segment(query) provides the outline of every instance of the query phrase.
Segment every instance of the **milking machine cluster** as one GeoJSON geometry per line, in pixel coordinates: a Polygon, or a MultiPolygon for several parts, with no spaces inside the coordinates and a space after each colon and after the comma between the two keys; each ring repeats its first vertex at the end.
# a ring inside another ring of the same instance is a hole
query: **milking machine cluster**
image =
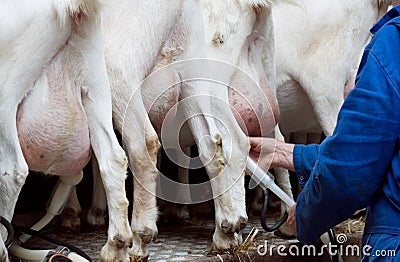
{"type": "Polygon", "coordinates": [[[59,241],[44,234],[39,231],[49,224],[53,218],[61,213],[73,189],[82,179],[82,174],[77,174],[79,175],[61,177],[56,186],[51,196],[47,205],[47,212],[45,216],[33,226],[29,228],[13,225],[3,217],[0,216],[0,223],[7,229],[7,238],[5,241],[5,245],[10,254],[20,259],[27,260],[41,261],[64,262],[72,261],[77,262],[85,262],[92,261],[90,257],[78,248],[68,244],[59,241]],[[25,243],[33,235],[58,246],[56,249],[33,250],[24,248],[21,245],[25,243]],[[13,243],[14,237],[14,229],[23,232],[19,239],[13,243]]]}

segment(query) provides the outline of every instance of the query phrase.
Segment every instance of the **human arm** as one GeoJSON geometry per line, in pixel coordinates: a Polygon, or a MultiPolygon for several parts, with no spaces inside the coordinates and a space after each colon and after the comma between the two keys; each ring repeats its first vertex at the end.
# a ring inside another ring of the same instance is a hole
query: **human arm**
{"type": "MultiPolygon", "coordinates": [[[[337,126],[332,136],[328,138],[317,148],[315,164],[311,170],[310,178],[297,199],[296,216],[296,230],[298,239],[303,242],[312,243],[325,231],[352,215],[355,210],[368,206],[378,194],[385,180],[386,171],[390,166],[392,157],[398,144],[398,138],[400,131],[400,99],[398,87],[398,79],[393,77],[392,70],[398,70],[400,59],[391,53],[391,37],[398,32],[382,32],[388,35],[386,40],[376,40],[365,53],[357,79],[356,87],[348,96],[339,114],[337,126]]],[[[301,150],[297,151],[297,145],[294,150],[294,159],[296,172],[301,171],[303,165],[295,160],[302,154],[301,150]]],[[[395,30],[393,28],[384,30],[395,30]]]]}

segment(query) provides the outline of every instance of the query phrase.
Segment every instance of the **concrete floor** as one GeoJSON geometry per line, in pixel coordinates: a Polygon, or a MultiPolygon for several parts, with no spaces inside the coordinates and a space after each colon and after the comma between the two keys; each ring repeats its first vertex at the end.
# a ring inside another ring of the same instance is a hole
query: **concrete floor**
{"type": "MultiPolygon", "coordinates": [[[[256,261],[331,261],[326,253],[321,256],[291,256],[289,251],[291,246],[297,246],[301,251],[301,244],[296,240],[289,240],[280,238],[271,233],[265,233],[261,227],[258,219],[254,218],[248,222],[243,234],[244,240],[254,227],[259,230],[254,243],[246,250],[233,254],[222,254],[218,256],[206,256],[210,249],[212,236],[214,229],[214,223],[211,219],[200,222],[173,225],[169,224],[161,224],[159,227],[159,235],[157,240],[151,243],[149,248],[150,252],[149,261],[256,261]],[[258,253],[257,248],[260,245],[265,245],[267,240],[268,251],[266,255],[262,255],[258,253]],[[269,249],[271,245],[279,246],[283,245],[287,248],[283,252],[288,256],[279,255],[276,248],[269,249]]],[[[61,233],[56,230],[48,235],[64,242],[75,246],[81,249],[91,257],[95,261],[99,261],[99,251],[106,241],[106,230],[102,229],[91,232],[84,232],[76,234],[61,233]]],[[[55,246],[36,238],[31,238],[24,247],[36,249],[48,249],[55,248],[55,246]]],[[[360,245],[361,233],[346,234],[348,238],[345,244],[360,245]]],[[[359,257],[344,257],[344,261],[359,261],[359,257]]],[[[22,261],[17,259],[11,261],[22,261]]]]}

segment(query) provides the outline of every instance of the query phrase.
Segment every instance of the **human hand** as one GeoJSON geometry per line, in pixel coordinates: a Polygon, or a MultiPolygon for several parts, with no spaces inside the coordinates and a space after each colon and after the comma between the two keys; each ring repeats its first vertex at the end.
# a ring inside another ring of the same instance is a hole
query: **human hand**
{"type": "Polygon", "coordinates": [[[286,143],[273,138],[259,137],[249,137],[251,147],[250,150],[250,155],[256,162],[258,159],[258,165],[265,170],[275,167],[279,167],[294,171],[294,163],[293,158],[294,144],[286,143]]]}
{"type": "Polygon", "coordinates": [[[250,150],[250,155],[256,162],[258,159],[258,166],[259,166],[265,170],[267,170],[274,166],[271,166],[272,164],[275,152],[276,140],[272,138],[258,137],[251,137],[249,138],[251,147],[250,150]]]}
{"type": "Polygon", "coordinates": [[[292,234],[296,236],[296,219],[295,214],[296,204],[295,204],[290,208],[289,212],[287,222],[289,229],[292,234]]]}

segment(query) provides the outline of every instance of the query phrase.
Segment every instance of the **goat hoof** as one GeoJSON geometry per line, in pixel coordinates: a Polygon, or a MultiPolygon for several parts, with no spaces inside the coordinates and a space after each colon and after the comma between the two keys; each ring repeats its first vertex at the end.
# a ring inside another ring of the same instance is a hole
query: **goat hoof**
{"type": "Polygon", "coordinates": [[[130,262],[147,262],[148,260],[148,256],[143,256],[131,255],[130,258],[130,262]]]}
{"type": "Polygon", "coordinates": [[[247,219],[241,216],[239,219],[239,224],[240,230],[242,230],[246,227],[247,221],[247,219]]]}

